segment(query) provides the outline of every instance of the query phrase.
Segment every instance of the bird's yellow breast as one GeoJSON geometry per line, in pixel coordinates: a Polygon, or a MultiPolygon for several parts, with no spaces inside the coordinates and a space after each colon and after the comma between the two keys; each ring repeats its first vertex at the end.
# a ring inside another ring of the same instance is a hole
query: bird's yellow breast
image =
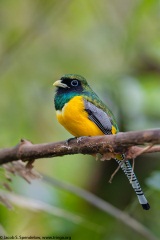
{"type": "Polygon", "coordinates": [[[83,97],[79,96],[77,96],[73,98],[67,103],[66,103],[61,111],[60,110],[56,111],[57,118],[60,124],[64,126],[71,134],[77,137],[84,136],[94,136],[101,135],[105,134],[97,127],[97,125],[88,118],[88,113],[85,111],[83,97]]]}

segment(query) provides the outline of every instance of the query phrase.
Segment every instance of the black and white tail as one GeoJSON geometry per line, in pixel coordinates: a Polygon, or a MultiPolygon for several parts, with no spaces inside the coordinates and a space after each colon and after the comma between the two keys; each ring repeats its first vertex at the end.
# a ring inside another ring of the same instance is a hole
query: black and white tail
{"type": "Polygon", "coordinates": [[[122,165],[122,161],[116,159],[116,162],[119,164],[121,164],[121,167],[127,177],[133,188],[138,198],[140,204],[142,205],[143,209],[148,210],[150,209],[150,206],[146,198],[145,197],[143,192],[141,188],[137,178],[136,177],[136,176],[133,171],[129,161],[125,161],[122,165]]]}

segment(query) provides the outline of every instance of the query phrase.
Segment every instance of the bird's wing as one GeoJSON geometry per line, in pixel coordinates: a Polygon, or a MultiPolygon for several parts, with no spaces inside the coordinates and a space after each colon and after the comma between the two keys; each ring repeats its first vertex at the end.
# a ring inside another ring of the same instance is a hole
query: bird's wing
{"type": "Polygon", "coordinates": [[[96,106],[92,103],[89,101],[85,99],[84,100],[85,106],[85,110],[87,111],[89,119],[95,123],[101,130],[104,134],[112,134],[112,119],[108,116],[106,112],[103,111],[103,110],[96,106]]]}

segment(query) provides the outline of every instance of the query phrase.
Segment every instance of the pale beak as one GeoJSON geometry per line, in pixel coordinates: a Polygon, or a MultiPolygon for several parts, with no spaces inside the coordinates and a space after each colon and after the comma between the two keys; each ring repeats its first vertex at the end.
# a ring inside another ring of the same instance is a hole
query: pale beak
{"type": "Polygon", "coordinates": [[[62,80],[57,80],[57,81],[53,83],[53,86],[57,87],[68,88],[68,86],[66,84],[62,83],[62,80]]]}
{"type": "Polygon", "coordinates": [[[54,85],[52,86],[56,87],[69,88],[67,85],[68,84],[62,83],[62,80],[58,80],[52,84],[54,85]]]}

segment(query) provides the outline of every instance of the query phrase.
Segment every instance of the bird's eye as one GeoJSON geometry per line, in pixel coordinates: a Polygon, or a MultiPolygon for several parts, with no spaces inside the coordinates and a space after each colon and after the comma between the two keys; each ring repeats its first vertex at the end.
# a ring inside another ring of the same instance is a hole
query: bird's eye
{"type": "Polygon", "coordinates": [[[71,85],[75,87],[76,86],[78,86],[78,80],[72,80],[71,83],[71,85]]]}

